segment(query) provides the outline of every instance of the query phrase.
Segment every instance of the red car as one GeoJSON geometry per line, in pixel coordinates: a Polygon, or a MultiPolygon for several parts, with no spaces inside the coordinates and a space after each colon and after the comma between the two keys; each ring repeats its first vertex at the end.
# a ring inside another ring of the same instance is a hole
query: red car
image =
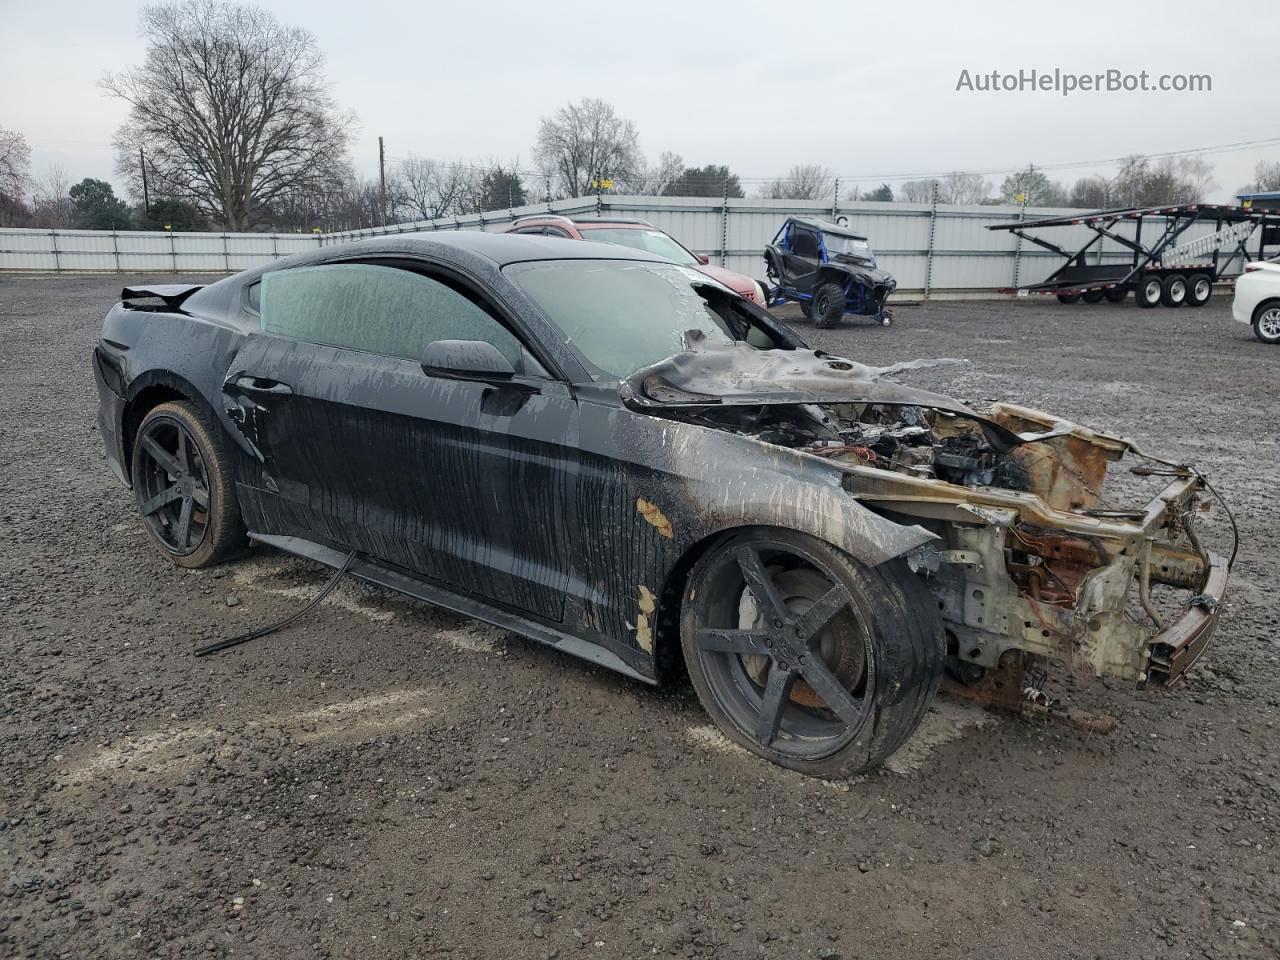
{"type": "Polygon", "coordinates": [[[707,256],[691,252],[672,237],[646,221],[635,219],[606,218],[572,219],[552,214],[525,217],[518,220],[506,232],[513,233],[543,235],[573,239],[613,243],[636,248],[665,258],[678,264],[694,268],[716,280],[757,305],[765,308],[765,298],[762,286],[750,277],[721,267],[711,265],[707,256]]]}

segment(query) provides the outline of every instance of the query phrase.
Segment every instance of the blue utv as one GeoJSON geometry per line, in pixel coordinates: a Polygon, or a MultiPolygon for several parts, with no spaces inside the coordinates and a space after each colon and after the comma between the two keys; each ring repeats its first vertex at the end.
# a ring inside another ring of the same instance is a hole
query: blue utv
{"type": "Polygon", "coordinates": [[[805,305],[807,314],[817,328],[835,327],[844,315],[869,316],[886,325],[892,323],[892,313],[886,305],[887,296],[896,288],[896,280],[888,273],[879,269],[866,237],[851,230],[844,224],[793,217],[786,220],[764,252],[771,289],[767,297],[770,308],[793,300],[805,305]]]}

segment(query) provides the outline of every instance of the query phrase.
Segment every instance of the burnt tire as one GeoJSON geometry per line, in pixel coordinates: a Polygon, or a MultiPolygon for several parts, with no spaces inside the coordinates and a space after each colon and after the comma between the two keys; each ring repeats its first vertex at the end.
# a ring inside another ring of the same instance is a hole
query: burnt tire
{"type": "Polygon", "coordinates": [[[1112,303],[1121,303],[1128,297],[1128,288],[1124,287],[1113,287],[1105,290],[1104,295],[1107,302],[1112,303]]]}
{"type": "Polygon", "coordinates": [[[1193,307],[1199,307],[1208,302],[1212,295],[1212,281],[1208,274],[1199,273],[1191,275],[1187,280],[1187,286],[1186,305],[1193,307]]]}
{"type": "Polygon", "coordinates": [[[1188,289],[1187,278],[1181,274],[1170,274],[1163,279],[1162,284],[1161,303],[1167,307],[1179,307],[1186,302],[1188,289]]]}
{"type": "Polygon", "coordinates": [[[133,440],[131,475],[136,503],[148,535],[164,555],[183,568],[201,568],[216,565],[243,551],[247,545],[246,532],[235,493],[231,451],[223,435],[203,410],[184,400],[160,404],[145,415],[133,440]]]}
{"type": "Polygon", "coordinates": [[[1163,285],[1158,275],[1152,274],[1143,277],[1134,288],[1135,298],[1139,306],[1143,308],[1153,308],[1160,304],[1163,292],[1163,285]]]}
{"type": "Polygon", "coordinates": [[[1081,295],[1077,294],[1058,293],[1057,298],[1060,303],[1070,305],[1078,303],[1081,299],[1081,295]]]}
{"type": "Polygon", "coordinates": [[[946,640],[935,602],[922,581],[899,559],[870,568],[826,543],[795,531],[762,528],[733,534],[702,555],[691,570],[681,609],[681,641],[689,676],[704,708],[726,737],[763,758],[806,775],[826,778],[851,776],[880,765],[909,738],[927,712],[943,676],[946,640]],[[760,599],[771,587],[775,602],[760,599]]]}
{"type": "Polygon", "coordinates": [[[1085,303],[1092,304],[1100,303],[1104,298],[1104,291],[1100,290],[1091,290],[1084,293],[1082,297],[1085,303]]]}
{"type": "Polygon", "coordinates": [[[1262,303],[1256,308],[1252,317],[1252,328],[1255,336],[1259,341],[1269,344],[1280,344],[1280,301],[1273,300],[1262,303]]]}
{"type": "Polygon", "coordinates": [[[831,281],[818,285],[809,306],[809,317],[816,327],[824,329],[835,327],[840,321],[845,311],[846,303],[843,288],[838,284],[831,281]]]}

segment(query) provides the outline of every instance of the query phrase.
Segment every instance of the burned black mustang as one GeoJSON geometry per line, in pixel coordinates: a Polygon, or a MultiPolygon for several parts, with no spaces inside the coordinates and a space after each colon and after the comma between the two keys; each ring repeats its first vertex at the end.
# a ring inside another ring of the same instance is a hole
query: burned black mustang
{"type": "Polygon", "coordinates": [[[729,737],[765,758],[812,775],[840,776],[878,765],[912,734],[942,681],[993,700],[1022,697],[1021,659],[1036,656],[1138,683],[1170,682],[1198,655],[1216,625],[1227,565],[1202,548],[1191,521],[1204,483],[1193,470],[1147,457],[1127,443],[1009,403],[975,408],[894,381],[910,364],[880,370],[812,351],[786,326],[702,274],[625,247],[526,236],[446,233],[371,240],[321,250],[204,286],[132,287],[107,316],[94,358],[102,432],[112,470],[132,488],[149,535],[179,565],[198,568],[231,559],[253,539],[492,623],[650,683],[685,665],[705,708],[729,737]],[[1129,455],[1165,489],[1145,506],[1116,510],[1100,498],[1108,465],[1129,455]],[[1153,584],[1184,593],[1181,606],[1153,602],[1153,584]]]}

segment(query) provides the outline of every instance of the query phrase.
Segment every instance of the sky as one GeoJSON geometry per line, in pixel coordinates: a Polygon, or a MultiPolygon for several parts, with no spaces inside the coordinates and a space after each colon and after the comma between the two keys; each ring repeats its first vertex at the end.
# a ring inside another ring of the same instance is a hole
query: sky
{"type": "MultiPolygon", "coordinates": [[[[311,30],[325,56],[333,97],[360,120],[352,152],[358,171],[377,172],[377,136],[384,136],[389,163],[406,156],[482,162],[491,159],[531,168],[538,121],[570,101],[599,96],[636,124],[647,157],[674,150],[690,165],[725,164],[746,180],[781,175],[795,163],[820,163],[851,185],[973,169],[998,184],[1004,172],[1034,163],[1065,183],[1090,173],[1114,174],[1110,159],[1245,143],[1251,146],[1205,153],[1218,181],[1209,200],[1228,201],[1260,160],[1280,161],[1280,128],[1274,106],[1274,55],[1247,39],[1280,36],[1280,5],[1259,5],[1210,17],[1205,3],[1128,4],[1079,0],[1070,5],[1023,2],[792,3],[714,0],[617,4],[493,0],[483,3],[268,0],[262,4],[282,21],[311,30]],[[1121,74],[1208,74],[1209,91],[958,91],[962,77],[1033,70],[1091,75],[1113,69],[1121,74]]],[[[126,108],[96,85],[103,73],[141,63],[145,50],[137,28],[142,3],[124,0],[0,0],[0,127],[23,132],[32,150],[33,176],[60,162],[74,182],[88,175],[116,182],[111,135],[126,117],[126,108]]]]}

